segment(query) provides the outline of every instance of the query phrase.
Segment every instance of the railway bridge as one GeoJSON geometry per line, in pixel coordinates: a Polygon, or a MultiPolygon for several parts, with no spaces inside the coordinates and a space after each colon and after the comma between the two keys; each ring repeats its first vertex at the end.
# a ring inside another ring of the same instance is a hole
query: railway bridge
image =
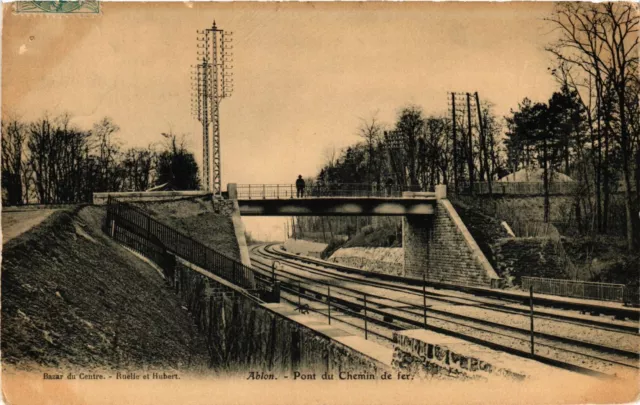
{"type": "Polygon", "coordinates": [[[440,186],[436,192],[409,191],[409,188],[394,187],[389,189],[377,190],[365,184],[349,184],[326,188],[314,187],[307,187],[299,198],[297,191],[293,185],[287,184],[268,185],[264,184],[229,184],[227,188],[229,198],[238,201],[239,208],[241,215],[250,216],[372,216],[434,215],[437,198],[446,197],[445,186],[440,186]]]}
{"type": "Polygon", "coordinates": [[[246,216],[399,216],[403,217],[404,277],[464,285],[495,286],[500,285],[500,279],[447,198],[446,185],[437,185],[434,192],[426,192],[397,187],[378,189],[362,184],[347,184],[325,187],[314,186],[305,188],[304,192],[299,194],[293,184],[240,184],[230,183],[227,187],[228,198],[237,202],[240,214],[246,216]]]}

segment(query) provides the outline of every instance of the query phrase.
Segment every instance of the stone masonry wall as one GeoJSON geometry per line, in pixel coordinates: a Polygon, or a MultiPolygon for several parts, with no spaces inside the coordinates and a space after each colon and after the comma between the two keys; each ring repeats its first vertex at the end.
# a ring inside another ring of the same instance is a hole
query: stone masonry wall
{"type": "Polygon", "coordinates": [[[357,247],[353,248],[341,248],[334,252],[327,260],[347,266],[358,268],[377,273],[404,276],[403,261],[403,248],[386,248],[357,247]]]}
{"type": "Polygon", "coordinates": [[[521,276],[539,277],[558,278],[562,279],[571,277],[567,270],[566,260],[556,244],[552,242],[549,238],[505,238],[497,241],[493,246],[496,253],[497,264],[500,273],[505,277],[506,285],[521,285],[521,276]]]}
{"type": "Polygon", "coordinates": [[[499,280],[498,276],[464,225],[448,200],[438,200],[435,215],[431,216],[406,216],[403,221],[403,237],[405,277],[421,279],[424,273],[428,280],[456,284],[486,286],[491,286],[493,280],[499,280]]]}
{"type": "Polygon", "coordinates": [[[489,355],[490,350],[476,352],[472,349],[461,347],[451,348],[448,344],[435,341],[428,341],[409,335],[405,332],[394,332],[394,352],[392,365],[394,369],[422,378],[452,379],[465,380],[478,380],[485,381],[492,377],[505,378],[515,380],[522,380],[527,377],[521,372],[512,370],[495,361],[495,356],[489,355]]]}
{"type": "Polygon", "coordinates": [[[257,374],[290,375],[295,371],[311,373],[336,373],[344,371],[377,375],[382,372],[389,370],[389,366],[352,349],[270,309],[267,304],[260,304],[224,285],[186,266],[178,261],[166,274],[174,273],[175,277],[166,277],[167,281],[180,296],[186,308],[192,315],[197,326],[206,338],[207,344],[211,357],[209,361],[210,366],[221,371],[246,375],[253,371],[257,374]]]}

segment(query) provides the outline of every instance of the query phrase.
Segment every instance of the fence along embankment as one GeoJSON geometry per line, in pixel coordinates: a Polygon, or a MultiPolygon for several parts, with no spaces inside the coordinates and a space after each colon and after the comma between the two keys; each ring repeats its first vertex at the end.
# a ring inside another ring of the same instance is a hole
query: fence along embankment
{"type": "Polygon", "coordinates": [[[273,286],[255,275],[255,270],[208,247],[167,226],[152,218],[142,210],[129,204],[110,200],[104,230],[115,239],[151,259],[162,268],[166,280],[181,298],[207,342],[210,366],[225,372],[240,373],[250,370],[264,370],[275,374],[293,371],[328,372],[347,371],[375,373],[386,370],[388,366],[291,319],[276,312],[263,304],[263,300],[273,300],[273,286]]]}

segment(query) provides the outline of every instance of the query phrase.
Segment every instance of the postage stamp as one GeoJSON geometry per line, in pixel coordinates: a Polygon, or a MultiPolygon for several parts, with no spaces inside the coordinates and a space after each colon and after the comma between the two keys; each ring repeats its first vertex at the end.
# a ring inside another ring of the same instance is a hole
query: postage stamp
{"type": "Polygon", "coordinates": [[[35,13],[69,14],[71,13],[84,14],[95,14],[100,12],[100,4],[99,0],[71,0],[49,1],[24,0],[15,2],[15,12],[24,14],[35,13]]]}

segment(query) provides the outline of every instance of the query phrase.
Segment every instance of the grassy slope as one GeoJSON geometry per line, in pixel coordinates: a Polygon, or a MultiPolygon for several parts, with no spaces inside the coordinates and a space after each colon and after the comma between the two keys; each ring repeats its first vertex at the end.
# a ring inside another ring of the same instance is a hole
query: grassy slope
{"type": "Polygon", "coordinates": [[[4,361],[28,366],[34,363],[47,366],[116,367],[199,368],[207,357],[206,347],[198,335],[190,317],[156,271],[106,236],[99,228],[105,211],[97,207],[86,207],[75,213],[70,210],[56,212],[41,224],[3,246],[2,281],[2,349],[4,361]]]}
{"type": "Polygon", "coordinates": [[[498,219],[483,214],[477,209],[458,201],[451,201],[461,219],[486,257],[494,268],[497,269],[497,264],[491,245],[499,239],[509,237],[509,235],[498,219]]]}
{"type": "MultiPolygon", "coordinates": [[[[638,283],[640,276],[640,252],[629,254],[626,250],[626,244],[624,238],[616,236],[600,235],[593,237],[585,235],[575,235],[574,231],[571,236],[563,234],[561,239],[563,247],[572,263],[577,269],[580,279],[627,284],[632,283],[638,283]]],[[[542,208],[541,197],[533,197],[528,205],[523,203],[520,208],[513,208],[508,216],[522,221],[519,227],[514,226],[514,231],[534,230],[540,223],[542,216],[542,208]],[[527,221],[532,219],[538,222],[532,223],[527,221]]],[[[460,205],[471,206],[473,211],[484,217],[492,211],[486,208],[487,200],[472,200],[467,197],[463,203],[456,203],[456,209],[483,251],[486,250],[480,242],[482,238],[475,234],[469,221],[460,209],[460,205]]],[[[562,217],[560,207],[561,198],[557,197],[552,202],[552,217],[562,217]]],[[[499,219],[489,216],[493,220],[499,223],[499,219]]],[[[488,231],[489,239],[492,233],[488,231]]]]}
{"type": "Polygon", "coordinates": [[[144,209],[159,221],[218,251],[236,259],[240,259],[240,253],[231,218],[227,215],[215,213],[210,199],[195,198],[175,201],[161,202],[141,202],[134,204],[144,209]]]}

